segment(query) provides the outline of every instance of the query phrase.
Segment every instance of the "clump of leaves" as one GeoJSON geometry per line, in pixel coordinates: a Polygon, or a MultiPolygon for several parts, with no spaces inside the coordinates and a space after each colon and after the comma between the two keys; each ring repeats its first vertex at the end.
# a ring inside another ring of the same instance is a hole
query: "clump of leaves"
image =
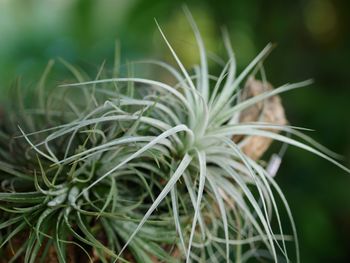
{"type": "Polygon", "coordinates": [[[12,262],[21,257],[24,262],[34,262],[41,257],[43,263],[53,247],[60,262],[67,262],[70,246],[75,245],[91,262],[95,256],[103,262],[181,262],[223,262],[245,262],[253,257],[270,259],[276,262],[295,258],[299,262],[297,235],[290,210],[281,190],[260,162],[253,160],[242,151],[242,143],[234,143],[231,138],[237,135],[266,137],[304,149],[322,157],[349,172],[347,168],[332,159],[335,155],[302,133],[299,128],[258,122],[239,123],[240,112],[255,104],[280,93],[308,85],[310,81],[284,85],[242,101],[241,87],[247,77],[257,71],[272,47],[268,45],[241,73],[236,76],[236,62],[228,37],[224,33],[224,42],[229,60],[218,77],[209,74],[204,43],[190,13],[186,12],[197,41],[201,62],[190,72],[186,70],[160,28],[159,29],[176,62],[179,69],[159,61],[147,61],[151,65],[161,68],[175,80],[170,84],[148,78],[126,77],[104,78],[102,66],[95,80],[90,80],[81,72],[65,62],[79,83],[61,85],[45,96],[45,79],[53,63],[50,63],[38,86],[38,103],[35,109],[22,109],[23,117],[19,127],[21,135],[13,139],[5,132],[1,132],[0,195],[1,223],[0,245],[3,253],[9,252],[12,262]],[[292,239],[283,229],[277,199],[281,200],[286,214],[290,217],[292,239]],[[22,233],[28,237],[15,249],[11,242],[22,233]],[[288,251],[286,241],[294,240],[295,252],[288,251]],[[291,133],[293,138],[275,133],[270,129],[291,133]]]}

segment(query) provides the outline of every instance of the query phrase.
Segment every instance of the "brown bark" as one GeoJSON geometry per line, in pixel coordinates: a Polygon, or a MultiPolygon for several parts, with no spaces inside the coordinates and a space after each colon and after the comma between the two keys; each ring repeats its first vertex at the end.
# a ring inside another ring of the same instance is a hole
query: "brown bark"
{"type": "MultiPolygon", "coordinates": [[[[285,125],[287,121],[281,99],[279,96],[275,95],[265,100],[259,102],[243,111],[240,116],[239,122],[243,123],[248,122],[262,122],[275,124],[280,125],[285,125]]],[[[261,157],[271,144],[273,140],[269,138],[258,136],[251,136],[247,137],[243,136],[234,136],[233,139],[236,143],[244,141],[244,145],[242,148],[243,152],[251,158],[258,161],[261,157]]],[[[265,83],[265,84],[260,81],[250,77],[247,81],[242,94],[243,100],[245,100],[261,94],[266,91],[269,91],[273,89],[272,85],[269,83],[265,83]]],[[[268,130],[278,133],[278,130],[272,130],[268,130]]]]}

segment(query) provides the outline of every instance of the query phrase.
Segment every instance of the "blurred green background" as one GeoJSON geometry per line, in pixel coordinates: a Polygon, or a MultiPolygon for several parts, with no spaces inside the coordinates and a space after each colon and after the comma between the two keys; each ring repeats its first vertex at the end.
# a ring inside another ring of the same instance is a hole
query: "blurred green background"
{"type": "MultiPolygon", "coordinates": [[[[224,25],[229,31],[238,62],[241,69],[269,42],[277,43],[277,47],[264,64],[268,78],[275,86],[312,78],[316,81],[311,87],[283,94],[283,100],[290,122],[294,125],[317,129],[311,135],[324,145],[345,156],[345,164],[350,167],[350,30],[349,1],[333,0],[305,0],[283,1],[262,0],[250,1],[199,0],[184,2],[191,10],[199,26],[207,47],[214,54],[225,57],[221,37],[221,29],[224,25]]],[[[81,1],[75,0],[0,0],[0,106],[6,107],[10,84],[16,77],[21,76],[24,89],[35,85],[50,58],[61,57],[70,62],[95,72],[105,59],[110,67],[113,63],[115,41],[120,40],[123,60],[150,58],[161,58],[173,63],[154,21],[155,17],[187,66],[197,61],[198,57],[192,33],[183,13],[180,2],[172,0],[85,0],[81,1]]],[[[328,163],[310,154],[290,147],[283,161],[277,180],[290,203],[298,229],[301,249],[302,262],[350,262],[350,176],[328,163]]],[[[56,81],[64,81],[64,76],[54,75],[56,81]]],[[[212,71],[217,72],[217,68],[212,64],[212,71]]]]}

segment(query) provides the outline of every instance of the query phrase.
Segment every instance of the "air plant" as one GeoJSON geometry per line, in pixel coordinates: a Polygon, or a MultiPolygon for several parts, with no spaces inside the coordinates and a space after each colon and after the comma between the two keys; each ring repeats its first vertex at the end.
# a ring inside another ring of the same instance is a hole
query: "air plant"
{"type": "Polygon", "coordinates": [[[332,158],[337,156],[301,132],[301,128],[258,121],[239,122],[242,112],[255,104],[284,92],[306,86],[310,81],[284,85],[250,98],[242,97],[242,88],[247,78],[258,71],[272,46],[268,45],[240,74],[236,75],[236,62],[227,34],[223,38],[229,60],[218,77],[209,74],[205,47],[198,29],[190,13],[185,10],[198,44],[200,62],[191,72],[186,70],[158,25],[159,30],[175,60],[178,68],[159,61],[148,61],[150,66],[160,67],[176,81],[170,84],[148,78],[126,77],[102,78],[102,66],[95,80],[91,80],[64,61],[78,79],[78,83],[64,84],[45,95],[45,80],[51,67],[51,62],[38,85],[37,108],[22,110],[25,114],[19,123],[20,135],[12,140],[8,130],[1,131],[0,170],[1,189],[0,198],[1,219],[0,226],[0,240],[3,256],[13,263],[20,258],[24,262],[43,262],[54,255],[61,262],[72,262],[72,246],[78,255],[92,261],[97,259],[103,262],[239,262],[245,262],[252,258],[264,258],[276,262],[295,260],[299,263],[299,252],[297,235],[291,212],[281,190],[262,162],[253,159],[243,151],[244,139],[238,142],[231,139],[235,136],[261,136],[295,146],[320,156],[348,172],[350,171],[332,158]],[[276,204],[281,201],[283,211],[291,220],[287,235],[281,222],[281,208],[276,204]],[[295,249],[290,251],[286,242],[294,242],[295,249]],[[20,244],[15,244],[16,238],[24,239],[20,244]]]}

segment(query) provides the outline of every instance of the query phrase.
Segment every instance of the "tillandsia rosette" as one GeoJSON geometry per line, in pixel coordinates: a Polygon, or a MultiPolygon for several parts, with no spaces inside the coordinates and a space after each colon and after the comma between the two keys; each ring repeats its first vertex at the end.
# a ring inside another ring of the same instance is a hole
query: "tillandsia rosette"
{"type": "Polygon", "coordinates": [[[158,61],[148,61],[150,67],[159,68],[158,74],[168,74],[173,80],[166,83],[153,78],[108,76],[101,67],[93,81],[64,61],[79,82],[71,84],[63,84],[49,91],[45,82],[53,63],[49,63],[33,97],[35,107],[25,107],[21,98],[16,106],[16,114],[7,113],[0,134],[0,178],[1,182],[0,205],[0,234],[1,258],[6,262],[223,262],[246,262],[253,258],[265,259],[270,262],[299,261],[298,239],[291,212],[281,190],[259,159],[272,140],[296,146],[326,159],[348,172],[350,171],[333,159],[337,156],[301,132],[301,128],[288,126],[277,94],[309,85],[310,81],[288,84],[272,89],[262,73],[260,82],[253,79],[262,67],[262,62],[272,48],[270,44],[240,73],[236,75],[236,62],[227,34],[222,34],[228,58],[219,76],[213,76],[208,71],[206,51],[198,29],[190,13],[185,11],[197,41],[201,62],[188,71],[181,62],[160,28],[158,28],[178,67],[158,61]],[[281,212],[289,217],[291,225],[281,226],[281,212]],[[257,91],[243,88],[258,85],[257,91]],[[261,144],[262,150],[255,149],[256,144],[261,144]],[[294,250],[288,243],[294,244],[294,250]]]}

